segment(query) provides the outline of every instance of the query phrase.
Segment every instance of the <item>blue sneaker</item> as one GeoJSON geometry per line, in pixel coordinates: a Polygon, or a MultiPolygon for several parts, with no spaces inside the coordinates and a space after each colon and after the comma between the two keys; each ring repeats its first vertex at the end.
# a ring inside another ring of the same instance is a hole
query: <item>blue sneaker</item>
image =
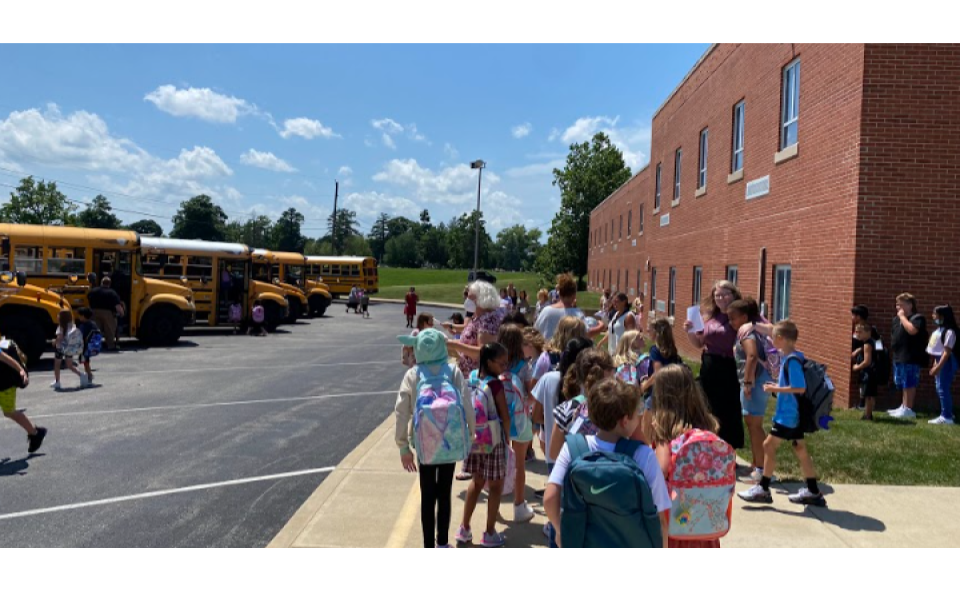
{"type": "Polygon", "coordinates": [[[482,538],[481,545],[488,548],[501,547],[505,545],[505,539],[503,535],[495,531],[491,534],[484,532],[482,538]]]}

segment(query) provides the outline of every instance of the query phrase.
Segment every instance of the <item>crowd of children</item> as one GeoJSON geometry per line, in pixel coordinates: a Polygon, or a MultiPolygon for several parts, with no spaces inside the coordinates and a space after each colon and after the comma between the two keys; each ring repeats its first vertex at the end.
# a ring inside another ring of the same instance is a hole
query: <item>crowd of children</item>
{"type": "MultiPolygon", "coordinates": [[[[648,323],[649,347],[639,330],[622,331],[612,356],[606,344],[596,348],[581,317],[562,317],[549,341],[532,327],[524,328],[506,319],[494,341],[481,346],[478,367],[465,378],[453,368],[448,386],[457,392],[456,397],[440,398],[421,359],[424,328],[434,333],[432,316],[423,312],[417,321],[419,335],[402,336],[406,374],[397,402],[397,440],[404,468],[417,471],[411,447],[428,443],[428,459],[418,452],[421,487],[431,493],[422,503],[425,547],[448,547],[450,486],[457,461],[471,477],[455,541],[493,547],[505,545],[505,538],[496,528],[502,498],[513,488],[513,523],[525,523],[535,515],[527,500],[524,459],[536,436],[547,466],[548,484],[542,495],[542,507],[549,520],[544,529],[552,547],[631,546],[676,547],[719,547],[719,539],[729,531],[736,474],[735,449],[718,436],[719,426],[699,382],[681,359],[668,320],[660,318],[648,323]],[[487,511],[482,536],[473,535],[473,514],[482,491],[487,490],[487,511]],[[452,448],[438,467],[434,447],[452,448]],[[464,443],[459,432],[470,429],[472,436],[464,443]],[[434,481],[435,466],[443,475],[439,484],[434,481]]],[[[771,328],[759,320],[756,303],[748,298],[730,306],[730,321],[739,331],[735,350],[742,389],[741,399],[755,445],[752,474],[756,485],[739,496],[748,502],[769,502],[778,444],[789,440],[801,464],[807,485],[788,499],[801,504],[824,505],[813,464],[803,440],[810,415],[803,413],[808,361],[796,348],[798,330],[791,321],[781,321],[771,328]],[[777,398],[773,429],[766,436],[761,419],[771,394],[777,398]],[[775,351],[784,362],[778,373],[771,373],[766,353],[775,351]]],[[[447,366],[446,353],[433,357],[447,366]]],[[[943,346],[952,348],[953,336],[943,346]]]]}

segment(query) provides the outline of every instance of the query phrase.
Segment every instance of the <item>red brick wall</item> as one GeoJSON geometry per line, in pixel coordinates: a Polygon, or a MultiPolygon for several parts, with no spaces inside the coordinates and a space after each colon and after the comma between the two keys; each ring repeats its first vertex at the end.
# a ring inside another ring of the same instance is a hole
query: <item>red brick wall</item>
{"type": "MultiPolygon", "coordinates": [[[[907,291],[917,296],[920,309],[932,330],[931,313],[934,306],[947,303],[960,307],[960,210],[957,205],[960,173],[960,46],[954,45],[866,45],[865,54],[862,130],[856,269],[854,299],[869,306],[874,321],[888,344],[896,294],[907,291]]],[[[920,395],[923,406],[938,406],[931,377],[924,373],[920,395]]]]}
{"type": "MultiPolygon", "coordinates": [[[[692,304],[693,266],[703,267],[702,292],[708,293],[713,281],[723,278],[727,264],[739,266],[739,284],[745,294],[758,295],[760,248],[767,247],[765,298],[772,310],[775,265],[788,264],[792,267],[791,317],[801,329],[799,347],[810,356],[827,363],[839,389],[849,389],[849,308],[853,301],[859,175],[859,140],[864,48],[860,45],[777,44],[773,45],[719,45],[711,51],[653,119],[650,166],[595,210],[591,229],[602,231],[603,225],[627,213],[628,202],[637,221],[637,205],[645,204],[645,232],[634,249],[632,242],[591,248],[590,271],[613,269],[631,270],[631,286],[635,286],[636,270],[649,264],[658,268],[658,298],[667,301],[669,267],[677,267],[676,332],[683,354],[696,355],[681,329],[686,307],[692,304]],[[798,156],[776,165],[773,157],[778,150],[782,68],[796,58],[801,58],[798,156]],[[733,106],[742,99],[746,99],[744,179],[729,184],[733,106]],[[709,126],[709,150],[706,194],[695,199],[700,130],[709,126]],[[746,202],[746,182],[770,175],[770,194],[746,202]],[[683,147],[680,205],[673,207],[674,150],[683,147]],[[662,161],[661,214],[653,215],[655,168],[662,161]],[[670,213],[670,226],[659,227],[659,217],[670,213]]],[[[650,272],[644,269],[644,281],[649,281],[650,272]]]]}

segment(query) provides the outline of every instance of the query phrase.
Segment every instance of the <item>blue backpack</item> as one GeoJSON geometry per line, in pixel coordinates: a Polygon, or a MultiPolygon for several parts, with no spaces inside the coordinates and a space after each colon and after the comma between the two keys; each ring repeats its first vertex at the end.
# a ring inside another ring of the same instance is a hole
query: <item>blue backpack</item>
{"type": "Polygon", "coordinates": [[[103,339],[100,331],[93,331],[90,335],[87,344],[87,350],[86,354],[90,357],[98,356],[101,352],[103,339]]]}
{"type": "Polygon", "coordinates": [[[662,548],[662,536],[659,516],[650,488],[640,467],[632,458],[642,444],[636,440],[622,439],[617,443],[615,452],[591,451],[583,435],[568,435],[566,439],[571,461],[564,481],[562,497],[561,541],[564,548],[662,548]]]}
{"type": "Polygon", "coordinates": [[[500,379],[503,383],[506,402],[508,410],[511,414],[510,433],[511,438],[515,438],[530,426],[530,417],[526,405],[526,390],[524,384],[519,375],[524,366],[524,362],[518,362],[513,368],[501,374],[500,379]]]}
{"type": "Polygon", "coordinates": [[[455,463],[466,459],[471,447],[470,435],[464,406],[459,390],[453,384],[452,370],[448,364],[443,364],[435,375],[425,366],[418,366],[418,385],[413,417],[415,444],[419,464],[432,465],[455,463]]]}

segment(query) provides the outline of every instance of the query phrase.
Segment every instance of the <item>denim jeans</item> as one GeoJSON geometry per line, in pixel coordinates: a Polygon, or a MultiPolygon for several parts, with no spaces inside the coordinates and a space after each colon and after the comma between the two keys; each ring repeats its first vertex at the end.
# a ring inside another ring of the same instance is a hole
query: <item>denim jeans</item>
{"type": "Polygon", "coordinates": [[[958,369],[957,358],[951,354],[947,361],[940,370],[935,378],[936,388],[939,398],[941,406],[941,416],[949,419],[953,419],[953,403],[951,389],[952,384],[958,369]]]}

